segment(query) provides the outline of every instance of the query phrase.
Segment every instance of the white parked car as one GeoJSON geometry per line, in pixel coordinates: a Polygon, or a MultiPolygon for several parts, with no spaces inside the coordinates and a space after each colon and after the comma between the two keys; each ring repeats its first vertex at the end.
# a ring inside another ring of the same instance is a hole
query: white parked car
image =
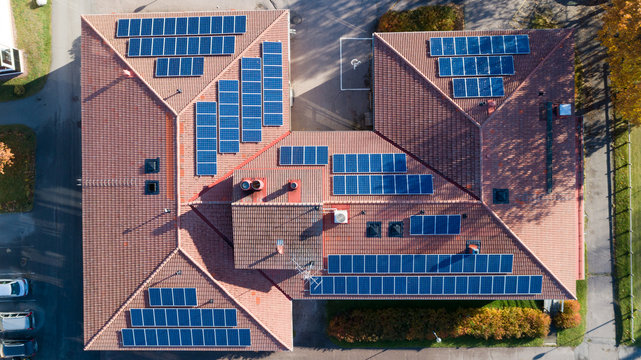
{"type": "Polygon", "coordinates": [[[25,311],[23,312],[0,312],[0,332],[23,331],[29,331],[35,329],[35,322],[33,312],[29,311],[25,311]]]}
{"type": "Polygon", "coordinates": [[[0,298],[15,297],[20,297],[28,295],[29,288],[27,280],[23,278],[18,278],[16,279],[0,279],[0,298]]]}

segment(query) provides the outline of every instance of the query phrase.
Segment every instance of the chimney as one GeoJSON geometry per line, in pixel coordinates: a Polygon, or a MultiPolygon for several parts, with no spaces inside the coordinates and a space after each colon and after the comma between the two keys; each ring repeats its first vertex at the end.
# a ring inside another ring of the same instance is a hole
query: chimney
{"type": "Polygon", "coordinates": [[[276,247],[278,254],[283,254],[284,252],[284,241],[282,239],[278,239],[276,244],[278,245],[276,247]]]}

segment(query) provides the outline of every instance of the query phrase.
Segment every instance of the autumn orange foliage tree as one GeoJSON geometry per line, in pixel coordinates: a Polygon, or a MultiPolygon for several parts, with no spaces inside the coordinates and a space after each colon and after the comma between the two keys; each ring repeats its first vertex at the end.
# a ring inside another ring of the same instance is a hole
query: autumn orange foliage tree
{"type": "Polygon", "coordinates": [[[4,174],[4,171],[5,167],[10,167],[13,163],[12,159],[14,158],[14,155],[11,150],[5,143],[1,142],[0,143],[0,174],[4,174]]]}
{"type": "Polygon", "coordinates": [[[637,125],[641,125],[641,55],[641,7],[641,0],[612,0],[610,4],[606,6],[606,11],[603,17],[603,27],[599,34],[600,40],[607,50],[612,94],[616,112],[619,116],[628,120],[637,125]]]}

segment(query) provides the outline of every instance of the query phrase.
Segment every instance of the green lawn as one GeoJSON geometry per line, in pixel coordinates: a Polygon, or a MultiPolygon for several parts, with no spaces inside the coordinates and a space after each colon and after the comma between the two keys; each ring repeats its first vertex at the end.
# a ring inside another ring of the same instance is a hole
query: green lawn
{"type": "MultiPolygon", "coordinates": [[[[641,206],[634,204],[641,204],[641,128],[634,128],[631,135],[632,178],[632,202],[633,206],[632,217],[632,249],[635,256],[633,256],[633,274],[640,274],[641,268],[641,232],[641,206]]],[[[634,278],[634,292],[635,298],[634,305],[635,309],[641,309],[641,279],[634,278]]],[[[641,345],[641,312],[636,312],[634,324],[635,326],[634,334],[636,339],[635,344],[641,345]]]]}
{"type": "Polygon", "coordinates": [[[13,165],[5,168],[5,173],[0,175],[0,213],[9,212],[21,212],[30,211],[33,206],[33,195],[35,172],[35,157],[36,137],[34,132],[28,127],[21,125],[5,125],[0,127],[0,142],[4,142],[11,150],[14,155],[13,165]]]}
{"type": "Polygon", "coordinates": [[[578,327],[560,330],[557,334],[557,346],[577,346],[582,343],[585,334],[586,328],[587,302],[587,280],[578,280],[576,284],[577,298],[581,305],[580,314],[581,312],[581,323],[578,327]]]}
{"type": "MultiPolygon", "coordinates": [[[[627,166],[629,162],[627,136],[627,123],[617,120],[612,130],[614,154],[614,202],[613,211],[615,216],[614,221],[614,227],[615,297],[615,309],[617,341],[623,344],[631,344],[630,299],[630,255],[629,243],[630,229],[629,222],[630,218],[629,199],[631,194],[627,166]]],[[[636,148],[636,144],[641,144],[638,139],[638,128],[634,133],[636,138],[632,142],[632,149],[636,148]]],[[[635,181],[639,185],[638,178],[639,167],[631,167],[636,174],[633,180],[633,189],[635,181]]],[[[638,246],[638,235],[635,234],[635,246],[638,246]]],[[[640,294],[637,289],[635,294],[640,294]]],[[[637,330],[634,335],[639,335],[637,330]]]]}
{"type": "Polygon", "coordinates": [[[17,33],[17,46],[23,53],[27,74],[10,80],[0,85],[0,101],[7,101],[32,95],[44,87],[51,64],[51,3],[42,7],[36,7],[34,0],[11,0],[12,11],[17,33]],[[24,86],[24,93],[21,97],[14,94],[15,85],[24,86]]]}
{"type": "MultiPolygon", "coordinates": [[[[428,308],[454,310],[460,308],[486,307],[495,308],[518,307],[542,309],[543,302],[534,300],[500,300],[494,301],[472,300],[461,300],[457,301],[445,300],[370,300],[366,301],[352,300],[328,300],[326,309],[328,322],[334,315],[353,309],[403,308],[428,308]]],[[[416,341],[381,341],[373,343],[351,343],[340,341],[330,337],[331,341],[342,348],[413,348],[436,347],[508,347],[531,346],[542,346],[544,339],[540,338],[534,339],[520,339],[486,340],[465,336],[463,337],[442,339],[441,343],[426,340],[416,341]]]]}

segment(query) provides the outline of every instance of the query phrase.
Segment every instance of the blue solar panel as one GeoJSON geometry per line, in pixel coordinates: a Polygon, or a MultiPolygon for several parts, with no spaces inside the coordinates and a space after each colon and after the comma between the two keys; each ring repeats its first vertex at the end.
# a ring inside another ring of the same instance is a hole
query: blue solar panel
{"type": "Polygon", "coordinates": [[[377,195],[381,194],[390,195],[400,195],[433,194],[432,175],[335,175],[333,183],[333,195],[377,195]]]}
{"type": "Polygon", "coordinates": [[[151,36],[152,34],[152,29],[153,19],[146,18],[141,20],[141,26],[140,35],[143,36],[151,36]]]}
{"type": "Polygon", "coordinates": [[[442,40],[441,38],[433,38],[431,39],[430,40],[430,55],[433,56],[439,56],[443,55],[443,51],[442,40]]]}
{"type": "Polygon", "coordinates": [[[442,54],[447,56],[451,55],[455,55],[454,38],[449,37],[447,38],[442,38],[443,52],[442,54]]]}
{"type": "Polygon", "coordinates": [[[216,102],[196,102],[196,116],[196,175],[215,175],[217,172],[217,162],[216,158],[217,142],[216,114],[217,114],[216,102]]]}
{"type": "Polygon", "coordinates": [[[282,146],[280,149],[279,165],[328,165],[328,147],[326,146],[282,146]]]}
{"type": "Polygon", "coordinates": [[[239,99],[238,95],[239,89],[239,84],[238,80],[219,80],[218,85],[219,109],[219,153],[235,153],[239,152],[240,137],[239,116],[239,99]]]}
{"type": "Polygon", "coordinates": [[[262,115],[261,84],[261,58],[241,58],[241,65],[242,91],[243,100],[242,111],[242,142],[258,142],[262,141],[262,127],[261,129],[262,115]]]}
{"type": "Polygon", "coordinates": [[[461,220],[461,215],[415,215],[410,217],[410,235],[456,235],[460,234],[461,220]],[[422,226],[418,225],[422,223],[422,226]]]}
{"type": "Polygon", "coordinates": [[[443,77],[458,76],[496,75],[514,75],[514,65],[513,56],[479,56],[477,57],[456,58],[448,57],[443,57],[438,59],[439,63],[439,76],[443,77]]]}
{"type": "Polygon", "coordinates": [[[530,293],[535,294],[540,294],[542,290],[542,276],[530,276],[530,293]]]}
{"type": "Polygon", "coordinates": [[[530,54],[529,39],[528,35],[499,35],[495,36],[485,36],[433,38],[430,39],[430,56],[450,56],[454,55],[458,56],[467,55],[482,55],[523,54],[530,54]]]}
{"type": "Polygon", "coordinates": [[[130,309],[131,327],[173,327],[177,326],[186,327],[235,327],[237,323],[237,309],[187,309],[165,308],[156,308],[154,309],[130,309]],[[214,313],[217,317],[215,320],[214,313]]]}
{"type": "Polygon", "coordinates": [[[195,57],[193,58],[158,58],[156,61],[156,69],[155,76],[159,77],[195,76],[203,76],[204,58],[200,57],[195,57]],[[170,66],[171,63],[174,67],[170,66]]]}
{"type": "Polygon", "coordinates": [[[163,306],[197,306],[196,292],[195,288],[149,288],[149,296],[150,306],[154,307],[163,306]],[[160,291],[160,296],[158,296],[158,291],[160,291]]]}
{"type": "Polygon", "coordinates": [[[282,62],[282,43],[278,42],[263,42],[262,48],[262,52],[264,60],[263,65],[263,77],[264,107],[263,126],[283,126],[283,106],[282,95],[283,85],[282,62]],[[281,96],[273,96],[276,91],[281,92],[281,96]]]}
{"type": "Polygon", "coordinates": [[[328,255],[328,274],[374,273],[402,273],[406,274],[419,273],[512,273],[512,254],[492,255],[492,261],[496,261],[496,268],[487,266],[488,254],[451,254],[429,255],[420,254],[409,255],[380,254],[382,255],[328,255]],[[499,262],[502,266],[499,272],[499,262]]]}
{"type": "Polygon", "coordinates": [[[520,54],[529,54],[530,52],[529,39],[528,35],[517,35],[516,38],[516,43],[517,53],[520,54]]]}
{"type": "Polygon", "coordinates": [[[135,329],[125,328],[121,330],[124,347],[154,347],[158,346],[185,347],[246,347],[251,346],[251,338],[249,329],[218,329],[196,328],[171,328],[167,329],[155,328],[139,328],[135,329]]]}
{"type": "Polygon", "coordinates": [[[235,34],[242,34],[246,32],[246,16],[243,15],[239,16],[225,16],[223,25],[223,17],[219,16],[188,17],[183,17],[132,19],[118,19],[117,26],[116,37],[145,36],[159,36],[182,35],[188,34],[193,35],[235,34]]]}
{"type": "Polygon", "coordinates": [[[505,95],[502,78],[456,78],[452,80],[453,88],[453,94],[455,98],[491,97],[500,97],[505,95]],[[487,80],[490,80],[490,94],[487,96],[487,80]]]}
{"type": "Polygon", "coordinates": [[[505,279],[505,293],[508,294],[516,294],[517,292],[517,276],[507,276],[505,279]]]}
{"type": "Polygon", "coordinates": [[[235,37],[231,36],[215,37],[203,37],[196,36],[192,37],[177,37],[147,38],[133,38],[129,39],[129,46],[127,56],[132,57],[155,56],[184,55],[229,55],[235,53],[235,37]]]}
{"type": "Polygon", "coordinates": [[[403,173],[407,171],[406,156],[405,154],[333,154],[333,173],[384,173],[388,172],[393,173],[403,173]],[[383,159],[387,160],[389,164],[383,164],[383,159]]]}

